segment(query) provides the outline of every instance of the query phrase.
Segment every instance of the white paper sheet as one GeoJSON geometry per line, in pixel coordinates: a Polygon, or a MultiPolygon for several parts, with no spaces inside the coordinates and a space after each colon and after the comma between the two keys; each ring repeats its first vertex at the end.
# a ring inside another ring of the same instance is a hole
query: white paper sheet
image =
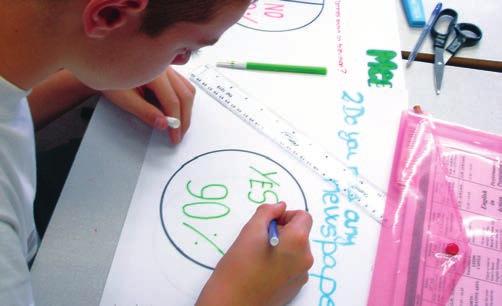
{"type": "MultiPolygon", "coordinates": [[[[316,258],[309,283],[294,304],[309,305],[322,298],[321,281],[330,299],[337,301],[350,301],[352,305],[364,305],[366,297],[364,293],[368,290],[374,253],[378,237],[378,224],[359,209],[342,198],[333,183],[324,181],[263,136],[248,126],[205,94],[199,94],[193,116],[193,126],[181,145],[171,147],[165,134],[154,132],[148,150],[105,288],[101,305],[161,305],[167,301],[177,300],[176,305],[190,305],[194,302],[212,268],[234,240],[240,229],[253,213],[260,201],[272,202],[277,199],[286,201],[291,209],[304,209],[306,205],[315,219],[311,235],[311,246],[316,258]],[[204,204],[189,205],[198,202],[209,202],[204,204]],[[212,200],[202,199],[198,195],[212,200]]],[[[379,163],[372,167],[376,173],[388,168],[392,150],[384,149],[393,147],[393,137],[386,137],[381,143],[381,151],[387,151],[388,159],[384,161],[373,160],[370,155],[365,158],[379,163]]],[[[392,131],[398,120],[398,115],[385,117],[394,123],[380,126],[375,121],[374,131],[392,131]]],[[[388,111],[369,108],[366,112],[379,116],[388,111]]],[[[398,102],[393,108],[403,107],[398,102]]]]}
{"type": "MultiPolygon", "coordinates": [[[[322,180],[276,145],[254,130],[199,90],[195,102],[191,129],[181,144],[175,147],[169,145],[167,135],[154,131],[150,143],[102,297],[101,305],[192,305],[215,264],[227,249],[261,201],[285,200],[291,209],[309,208],[314,220],[310,240],[315,262],[310,272],[310,280],[294,301],[293,305],[365,305],[371,278],[371,272],[380,226],[356,206],[342,197],[335,183],[322,180]]],[[[328,66],[328,76],[320,76],[227,70],[219,70],[250,94],[263,102],[306,134],[324,146],[360,173],[385,190],[390,170],[395,140],[401,111],[408,106],[399,59],[399,47],[393,2],[343,1],[270,1],[258,2],[262,7],[250,8],[248,17],[258,23],[245,19],[225,33],[216,47],[209,48],[179,70],[186,75],[198,65],[224,60],[238,60],[328,66]],[[399,67],[392,70],[392,87],[368,85],[368,64],[375,59],[366,53],[370,49],[394,51],[398,56],[393,60],[399,67]],[[267,3],[284,5],[281,10],[267,3]],[[265,32],[278,29],[289,30],[281,32],[265,32]],[[384,18],[373,18],[379,11],[384,18]],[[274,19],[266,14],[283,17],[274,19]]]]}

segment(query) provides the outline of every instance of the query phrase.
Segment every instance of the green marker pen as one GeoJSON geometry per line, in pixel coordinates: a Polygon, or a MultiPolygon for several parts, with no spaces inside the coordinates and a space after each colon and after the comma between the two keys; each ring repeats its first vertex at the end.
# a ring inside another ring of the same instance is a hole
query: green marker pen
{"type": "Polygon", "coordinates": [[[216,66],[219,67],[248,70],[272,71],[279,72],[302,73],[306,74],[310,74],[327,75],[327,67],[311,66],[285,65],[281,64],[262,63],[252,62],[239,62],[231,61],[229,62],[218,62],[216,66]]]}

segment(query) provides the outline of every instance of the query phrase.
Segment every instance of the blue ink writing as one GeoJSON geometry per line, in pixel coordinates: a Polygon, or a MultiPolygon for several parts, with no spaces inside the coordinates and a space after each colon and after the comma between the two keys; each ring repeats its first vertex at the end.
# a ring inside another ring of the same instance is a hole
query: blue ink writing
{"type": "Polygon", "coordinates": [[[318,305],[335,305],[334,297],[337,287],[337,283],[334,270],[337,264],[336,254],[340,246],[349,246],[354,244],[358,234],[357,223],[359,220],[359,215],[354,211],[349,209],[343,210],[340,206],[341,202],[340,193],[341,191],[336,180],[332,179],[325,181],[329,184],[329,189],[323,191],[322,199],[324,215],[324,222],[320,225],[319,230],[322,238],[312,240],[314,248],[319,248],[322,254],[322,264],[319,268],[318,272],[310,273],[310,277],[318,281],[319,298],[318,305]]]}

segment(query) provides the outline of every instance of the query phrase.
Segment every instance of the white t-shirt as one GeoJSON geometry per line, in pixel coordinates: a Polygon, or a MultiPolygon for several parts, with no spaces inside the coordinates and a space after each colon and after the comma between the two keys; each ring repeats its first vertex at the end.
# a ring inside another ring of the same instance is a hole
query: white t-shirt
{"type": "Polygon", "coordinates": [[[21,90],[0,77],[0,305],[4,306],[19,305],[25,306],[34,304],[28,264],[35,254],[38,246],[38,236],[35,229],[33,213],[33,203],[36,186],[36,172],[34,134],[32,118],[26,98],[28,92],[21,90]]]}

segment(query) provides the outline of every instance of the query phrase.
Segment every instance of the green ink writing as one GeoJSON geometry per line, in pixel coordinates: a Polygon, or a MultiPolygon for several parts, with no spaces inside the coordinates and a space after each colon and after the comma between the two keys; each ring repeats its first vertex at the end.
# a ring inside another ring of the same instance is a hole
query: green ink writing
{"type": "Polygon", "coordinates": [[[204,200],[221,200],[226,198],[228,194],[228,190],[226,186],[221,184],[209,184],[205,186],[200,190],[200,194],[196,194],[190,190],[190,185],[192,181],[191,180],[186,183],[186,188],[189,194],[197,198],[204,200]],[[221,190],[223,194],[219,196],[207,196],[208,190],[206,194],[206,189],[210,189],[211,188],[214,190],[221,190]]]}
{"type": "Polygon", "coordinates": [[[396,52],[392,51],[384,50],[367,50],[367,55],[375,57],[376,62],[369,62],[368,65],[369,68],[368,73],[368,86],[375,85],[378,87],[386,87],[384,86],[392,87],[392,83],[390,82],[393,78],[393,74],[391,70],[397,69],[397,64],[392,61],[396,56],[396,52]]]}
{"type": "Polygon", "coordinates": [[[272,189],[276,186],[281,186],[278,182],[271,177],[277,174],[277,172],[270,172],[266,173],[258,170],[255,167],[251,166],[249,168],[253,170],[255,173],[259,174],[259,178],[255,179],[254,178],[249,180],[250,189],[251,189],[248,193],[248,199],[252,202],[257,204],[270,203],[277,203],[279,200],[277,193],[272,189]]]}
{"type": "Polygon", "coordinates": [[[186,204],[182,206],[182,210],[185,215],[190,218],[207,220],[210,219],[216,219],[224,217],[230,213],[230,208],[223,203],[216,201],[219,200],[224,200],[228,195],[228,188],[222,184],[209,184],[202,187],[199,192],[195,192],[190,188],[192,182],[190,179],[185,186],[188,193],[192,196],[203,201],[199,201],[186,204]]]}
{"type": "Polygon", "coordinates": [[[258,170],[252,166],[250,166],[250,168],[262,176],[270,182],[278,186],[280,186],[280,184],[269,177],[269,176],[277,174],[277,172],[263,173],[258,170]]]}
{"type": "Polygon", "coordinates": [[[222,255],[224,255],[224,252],[218,246],[218,245],[208,237],[198,230],[193,226],[187,223],[183,222],[182,224],[197,234],[205,240],[213,247],[222,255]]]}
{"type": "Polygon", "coordinates": [[[262,204],[266,202],[269,203],[277,203],[279,200],[278,196],[274,191],[270,190],[265,190],[261,195],[261,199],[257,199],[252,196],[252,192],[250,191],[248,194],[248,199],[253,202],[257,204],[262,204]],[[272,195],[270,196],[274,199],[268,200],[267,199],[267,194],[272,195]]]}
{"type": "Polygon", "coordinates": [[[216,219],[224,217],[230,213],[230,208],[226,205],[222,203],[216,202],[193,202],[195,203],[184,204],[182,208],[184,214],[189,217],[197,219],[201,219],[205,220],[210,219],[216,219]],[[218,209],[215,212],[215,207],[218,209]]]}

